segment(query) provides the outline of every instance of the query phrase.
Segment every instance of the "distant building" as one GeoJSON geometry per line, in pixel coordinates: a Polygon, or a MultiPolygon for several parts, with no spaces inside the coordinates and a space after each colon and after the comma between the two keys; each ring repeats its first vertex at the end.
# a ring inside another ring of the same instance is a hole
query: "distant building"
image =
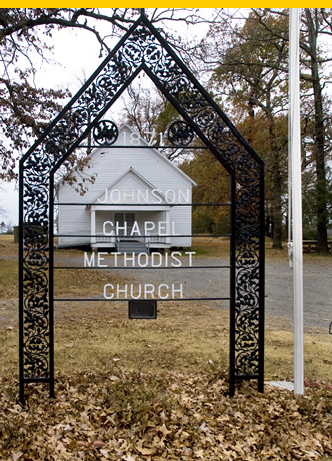
{"type": "Polygon", "coordinates": [[[58,247],[91,245],[92,249],[99,248],[114,248],[118,251],[146,251],[153,248],[164,249],[175,247],[191,247],[191,206],[193,181],[175,165],[156,149],[152,148],[126,125],[119,130],[118,140],[110,147],[99,147],[91,153],[90,168],[86,170],[86,175],[96,175],[96,181],[82,197],[73,187],[61,181],[56,186],[58,203],[67,203],[73,205],[59,205],[57,223],[59,236],[58,247]],[[128,148],[118,147],[128,145],[128,148]]]}

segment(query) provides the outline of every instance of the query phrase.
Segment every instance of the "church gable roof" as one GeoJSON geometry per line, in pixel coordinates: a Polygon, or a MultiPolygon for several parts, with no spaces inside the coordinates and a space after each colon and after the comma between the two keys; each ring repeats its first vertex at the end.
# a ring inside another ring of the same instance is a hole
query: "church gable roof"
{"type": "Polygon", "coordinates": [[[100,194],[96,198],[92,200],[91,204],[104,203],[141,203],[156,203],[156,199],[160,203],[166,204],[165,197],[163,193],[155,187],[152,183],[148,181],[133,168],[131,166],[127,171],[114,181],[100,194]]]}

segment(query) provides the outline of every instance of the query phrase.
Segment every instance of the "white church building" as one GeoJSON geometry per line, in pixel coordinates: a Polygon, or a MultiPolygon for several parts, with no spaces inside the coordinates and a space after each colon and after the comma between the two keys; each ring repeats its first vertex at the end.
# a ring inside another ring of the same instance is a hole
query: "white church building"
{"type": "Polygon", "coordinates": [[[89,246],[93,249],[110,248],[120,252],[129,251],[149,251],[153,249],[163,249],[191,246],[191,215],[192,187],[197,184],[161,153],[150,145],[125,124],[119,131],[118,138],[112,146],[99,147],[90,154],[90,167],[85,170],[86,175],[95,175],[96,179],[83,196],[66,182],[60,181],[56,186],[58,206],[57,225],[59,247],[78,246],[89,246]]]}

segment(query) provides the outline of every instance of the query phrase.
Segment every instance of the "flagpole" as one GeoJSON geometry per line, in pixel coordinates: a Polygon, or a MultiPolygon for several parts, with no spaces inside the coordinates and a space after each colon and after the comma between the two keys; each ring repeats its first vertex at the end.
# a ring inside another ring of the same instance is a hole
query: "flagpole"
{"type": "Polygon", "coordinates": [[[293,247],[293,275],[294,317],[294,394],[303,394],[304,388],[303,353],[303,253],[302,230],[302,197],[301,174],[301,148],[300,115],[299,78],[299,8],[289,8],[289,31],[290,35],[289,56],[289,75],[290,97],[290,128],[291,156],[292,211],[293,247]]]}

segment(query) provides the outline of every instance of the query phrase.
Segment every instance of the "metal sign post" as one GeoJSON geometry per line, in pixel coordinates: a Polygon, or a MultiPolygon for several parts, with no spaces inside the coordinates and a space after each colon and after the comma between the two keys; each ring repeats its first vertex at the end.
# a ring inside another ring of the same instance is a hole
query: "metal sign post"
{"type": "Polygon", "coordinates": [[[289,18],[290,38],[289,73],[290,115],[291,168],[292,180],[292,216],[293,238],[294,305],[294,394],[303,394],[304,390],[303,349],[303,257],[302,234],[302,198],[301,175],[301,146],[300,123],[299,73],[299,8],[290,8],[289,18]]]}

